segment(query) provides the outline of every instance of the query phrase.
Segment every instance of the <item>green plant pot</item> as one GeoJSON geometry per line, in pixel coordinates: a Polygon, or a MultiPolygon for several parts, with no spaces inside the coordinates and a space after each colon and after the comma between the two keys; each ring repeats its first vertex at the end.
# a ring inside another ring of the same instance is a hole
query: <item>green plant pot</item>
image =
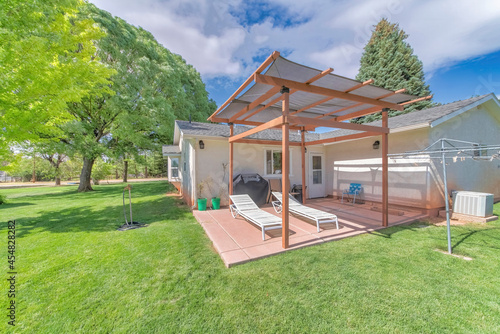
{"type": "Polygon", "coordinates": [[[205,211],[207,206],[207,200],[206,198],[202,198],[197,200],[198,208],[199,211],[205,211]]]}
{"type": "Polygon", "coordinates": [[[220,209],[220,199],[219,197],[215,197],[211,199],[212,204],[212,208],[213,210],[217,210],[220,209]]]}

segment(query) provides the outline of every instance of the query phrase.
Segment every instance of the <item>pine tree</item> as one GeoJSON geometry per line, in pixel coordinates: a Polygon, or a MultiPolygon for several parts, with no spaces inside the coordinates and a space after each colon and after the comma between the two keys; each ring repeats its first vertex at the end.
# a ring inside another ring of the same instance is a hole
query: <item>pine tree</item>
{"type": "MultiPolygon", "coordinates": [[[[414,53],[412,48],[406,41],[408,35],[395,23],[390,23],[387,19],[383,18],[376,26],[369,41],[365,47],[360,62],[360,69],[356,79],[360,81],[365,81],[370,79],[374,79],[374,85],[388,89],[395,90],[406,88],[406,93],[418,96],[425,96],[430,95],[429,85],[426,85],[424,75],[422,63],[414,53]]],[[[389,110],[389,117],[391,117],[427,108],[432,106],[432,102],[428,100],[416,103],[407,105],[404,111],[389,110]]],[[[371,122],[381,118],[381,112],[356,119],[351,122],[362,123],[371,122]]]]}

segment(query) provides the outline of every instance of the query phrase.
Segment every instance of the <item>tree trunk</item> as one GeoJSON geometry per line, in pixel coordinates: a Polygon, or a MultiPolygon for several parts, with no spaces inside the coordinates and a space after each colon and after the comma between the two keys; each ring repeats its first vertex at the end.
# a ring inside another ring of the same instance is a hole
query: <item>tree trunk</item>
{"type": "Polygon", "coordinates": [[[145,178],[148,178],[148,168],[149,167],[145,166],[145,178]]]}
{"type": "Polygon", "coordinates": [[[54,166],[55,170],[55,176],[56,174],[55,181],[55,186],[60,186],[61,184],[60,170],[59,169],[60,162],[58,160],[58,163],[54,166]]]}
{"type": "Polygon", "coordinates": [[[96,159],[92,159],[84,158],[84,161],[81,174],[80,177],[80,183],[78,188],[78,192],[94,191],[93,190],[91,186],[91,174],[93,165],[96,159]]]}
{"type": "Polygon", "coordinates": [[[128,180],[128,161],[125,160],[124,162],[124,166],[123,181],[125,184],[128,180]]]}
{"type": "Polygon", "coordinates": [[[119,179],[119,177],[118,168],[115,168],[115,179],[119,179]]]}

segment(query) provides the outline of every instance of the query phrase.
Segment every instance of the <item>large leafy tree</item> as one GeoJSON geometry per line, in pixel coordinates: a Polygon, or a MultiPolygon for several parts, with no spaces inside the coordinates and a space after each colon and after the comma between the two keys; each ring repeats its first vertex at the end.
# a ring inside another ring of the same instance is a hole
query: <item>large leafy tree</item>
{"type": "Polygon", "coordinates": [[[204,121],[215,108],[215,103],[209,99],[203,83],[198,72],[178,55],[174,54],[159,44],[149,32],[131,25],[119,18],[114,17],[89,3],[86,9],[81,15],[92,18],[108,34],[97,42],[99,58],[117,72],[112,78],[114,94],[101,94],[92,92],[80,102],[69,104],[68,111],[76,120],[62,126],[66,136],[62,139],[73,151],[83,156],[83,166],[80,178],[79,191],[92,190],[90,182],[93,165],[97,158],[103,155],[115,158],[126,155],[138,155],[143,150],[156,150],[163,144],[172,142],[174,119],[187,119],[190,114],[193,120],[204,121]]]}
{"type": "Polygon", "coordinates": [[[11,143],[27,140],[34,142],[41,138],[54,137],[61,133],[57,126],[73,119],[66,111],[68,102],[77,102],[92,91],[97,96],[105,92],[111,94],[109,78],[114,72],[96,58],[94,42],[105,34],[90,18],[76,15],[85,3],[81,0],[50,0],[40,1],[0,0],[0,148],[4,148],[11,143]]]}
{"type": "MultiPolygon", "coordinates": [[[[360,68],[356,79],[362,81],[374,79],[374,85],[392,90],[396,90],[406,88],[408,94],[420,96],[426,96],[430,94],[429,85],[425,85],[425,80],[422,63],[413,52],[413,50],[406,40],[409,36],[400,28],[398,24],[390,23],[387,19],[383,18],[375,27],[371,37],[364,49],[360,62],[360,68]]],[[[407,105],[404,111],[389,110],[389,117],[409,112],[426,108],[433,104],[429,101],[422,101],[417,103],[407,105]]],[[[360,123],[370,122],[381,118],[380,113],[360,118],[352,121],[360,123]]]]}

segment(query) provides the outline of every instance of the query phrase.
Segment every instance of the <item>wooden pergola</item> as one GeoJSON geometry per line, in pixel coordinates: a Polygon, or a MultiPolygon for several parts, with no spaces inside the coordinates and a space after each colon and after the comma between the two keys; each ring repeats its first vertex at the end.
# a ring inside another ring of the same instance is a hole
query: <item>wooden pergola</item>
{"type": "MultiPolygon", "coordinates": [[[[371,85],[373,80],[361,82],[332,74],[332,67],[322,71],[292,62],[280,56],[279,52],[274,51],[257,69],[208,119],[213,122],[228,123],[230,127],[229,147],[229,194],[233,192],[233,147],[235,143],[266,144],[275,144],[280,142],[245,138],[262,131],[273,128],[282,128],[282,194],[289,194],[289,146],[294,145],[301,145],[303,202],[306,202],[306,191],[305,158],[306,146],[330,143],[381,135],[382,143],[382,226],[388,226],[388,110],[393,109],[403,111],[404,105],[432,98],[432,96],[420,97],[405,94],[405,89],[393,91],[371,85]],[[327,127],[353,130],[357,133],[344,136],[312,141],[305,141],[305,131],[313,131],[318,127],[327,127]],[[368,115],[382,111],[382,127],[346,122],[351,119],[368,115]],[[289,130],[301,130],[301,143],[289,143],[289,130]],[[242,133],[234,134],[234,124],[251,125],[255,127],[242,133]]],[[[282,207],[282,248],[289,248],[289,205],[288,196],[283,196],[282,207]]]]}

